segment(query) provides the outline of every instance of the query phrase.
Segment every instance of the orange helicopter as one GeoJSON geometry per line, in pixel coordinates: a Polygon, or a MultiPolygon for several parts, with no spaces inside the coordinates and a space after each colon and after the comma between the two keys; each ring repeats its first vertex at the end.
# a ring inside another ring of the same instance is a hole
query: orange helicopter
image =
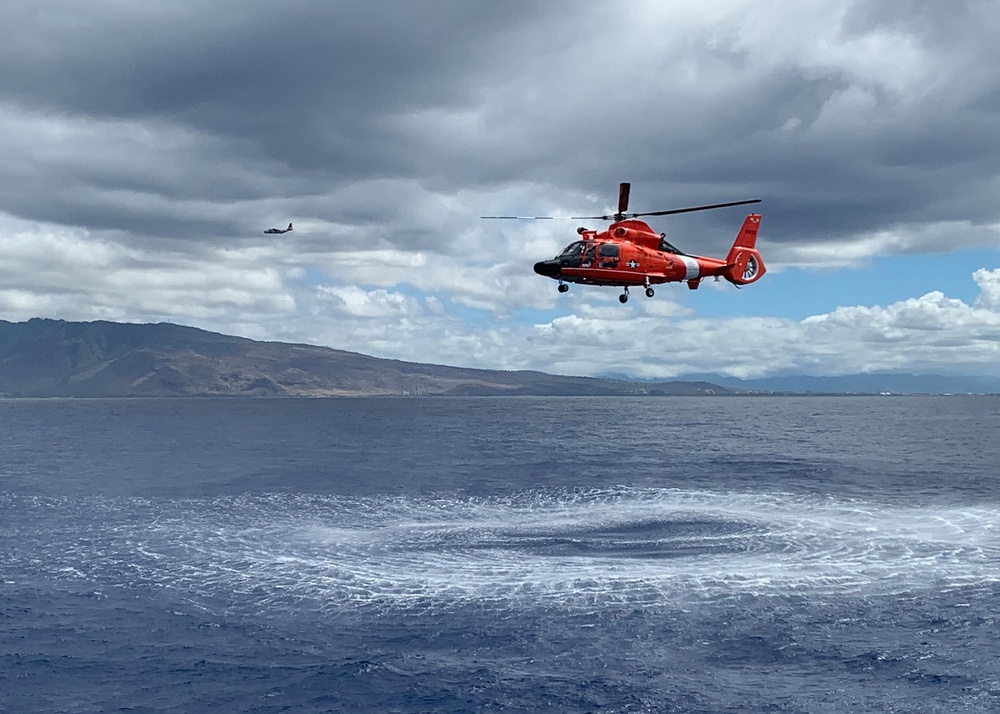
{"type": "MultiPolygon", "coordinates": [[[[647,297],[654,297],[653,284],[685,281],[690,289],[697,289],[702,279],[709,277],[724,278],[738,287],[757,281],[767,270],[755,246],[761,215],[753,212],[747,216],[725,260],[685,254],[665,240],[665,234],[657,234],[645,222],[635,219],[641,216],[660,216],[714,209],[761,202],[756,199],[644,213],[627,213],[630,184],[622,182],[619,191],[618,212],[613,215],[579,217],[571,216],[564,218],[578,220],[610,220],[614,222],[605,230],[600,232],[582,227],[577,229],[580,239],[570,244],[555,258],[534,263],[534,272],[558,280],[558,292],[563,293],[569,290],[567,283],[624,287],[624,292],[618,298],[624,305],[628,300],[630,287],[644,286],[647,297]]],[[[484,219],[555,219],[547,216],[483,216],[484,219]]]]}

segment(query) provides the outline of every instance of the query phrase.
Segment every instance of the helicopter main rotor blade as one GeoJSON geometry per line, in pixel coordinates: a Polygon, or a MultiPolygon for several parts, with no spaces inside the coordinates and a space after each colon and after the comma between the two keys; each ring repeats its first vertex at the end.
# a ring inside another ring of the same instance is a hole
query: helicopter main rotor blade
{"type": "MultiPolygon", "coordinates": [[[[593,220],[618,221],[630,218],[637,218],[643,216],[661,216],[708,210],[762,202],[761,199],[746,200],[652,212],[630,213],[619,212],[618,214],[589,216],[480,216],[481,219],[535,220],[593,220]]],[[[628,189],[626,188],[629,184],[623,183],[620,192],[620,205],[623,194],[626,204],[628,199],[628,189]]]]}
{"type": "Polygon", "coordinates": [[[630,183],[622,182],[620,186],[618,205],[618,214],[624,214],[628,207],[630,188],[630,183]]]}
{"type": "Polygon", "coordinates": [[[617,220],[616,216],[612,215],[603,215],[601,216],[480,216],[481,219],[521,220],[617,220]]]}
{"type": "Polygon", "coordinates": [[[632,218],[643,216],[653,216],[668,215],[707,210],[756,203],[761,202],[761,199],[750,199],[741,201],[722,203],[661,211],[629,214],[626,216],[632,218]]]}
{"type": "Polygon", "coordinates": [[[514,220],[548,220],[569,219],[575,217],[535,216],[481,216],[480,219],[498,219],[505,220],[503,219],[514,220]]]}

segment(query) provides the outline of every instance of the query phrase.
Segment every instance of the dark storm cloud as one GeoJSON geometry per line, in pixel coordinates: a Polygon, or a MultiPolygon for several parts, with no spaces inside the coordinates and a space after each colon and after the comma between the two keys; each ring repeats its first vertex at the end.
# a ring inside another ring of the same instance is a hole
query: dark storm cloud
{"type": "Polygon", "coordinates": [[[982,11],[989,13],[992,0],[953,0],[943,3],[932,0],[867,0],[850,6],[842,22],[843,31],[847,34],[865,34],[876,28],[888,28],[897,30],[903,33],[917,36],[925,43],[949,46],[957,40],[967,39],[971,33],[988,29],[976,23],[982,11]]]}
{"type": "MultiPolygon", "coordinates": [[[[997,12],[990,2],[939,3],[902,0],[851,2],[830,26],[798,26],[779,9],[764,7],[744,19],[735,3],[732,17],[675,28],[683,13],[607,4],[448,1],[247,3],[225,2],[14,2],[3,6],[0,51],[0,108],[8,114],[7,162],[0,170],[0,209],[22,217],[171,238],[211,236],[228,240],[289,215],[358,227],[358,240],[414,248],[455,245],[457,211],[442,211],[438,234],[431,218],[406,227],[406,216],[430,213],[436,196],[530,184],[534,211],[602,212],[613,205],[619,180],[633,182],[633,210],[649,210],[752,197],[763,198],[768,241],[838,240],[897,225],[942,221],[1000,221],[995,192],[1000,143],[997,131],[997,12]],[[36,123],[54,125],[40,139],[36,123]],[[761,16],[771,25],[753,35],[761,16]]],[[[723,247],[737,218],[727,211],[657,222],[656,229],[691,237],[690,250],[711,251],[723,247]]],[[[485,206],[469,208],[469,217],[490,211],[485,206]]]]}
{"type": "MultiPolygon", "coordinates": [[[[434,50],[427,26],[434,14],[417,11],[418,4],[400,4],[394,8],[378,3],[285,3],[277,5],[235,3],[95,4],[41,3],[25,5],[7,26],[11,41],[4,46],[4,58],[20,73],[5,76],[6,91],[40,105],[53,105],[98,116],[131,116],[139,114],[186,112],[219,102],[268,111],[290,101],[293,106],[307,106],[325,97],[303,96],[301,88],[316,85],[306,75],[323,75],[332,91],[359,90],[366,84],[365,103],[377,106],[389,92],[406,90],[408,78],[433,68],[437,59],[425,55],[421,65],[415,61],[416,49],[434,50]]],[[[440,18],[461,32],[460,18],[440,18]]]]}
{"type": "MultiPolygon", "coordinates": [[[[373,144],[381,136],[375,118],[398,110],[467,102],[473,89],[469,69],[481,64],[492,33],[527,17],[495,3],[439,2],[409,3],[380,2],[194,3],[87,3],[35,3],[16,8],[5,30],[8,40],[0,50],[0,63],[7,69],[0,80],[1,92],[24,107],[101,118],[127,119],[153,117],[226,136],[254,139],[269,155],[307,171],[333,159],[369,165],[380,158],[373,144]]],[[[381,162],[391,164],[391,147],[387,147],[381,162]]]]}
{"type": "Polygon", "coordinates": [[[539,13],[529,5],[438,1],[415,3],[375,2],[199,3],[16,3],[5,8],[0,56],[0,105],[24,114],[23,129],[32,131],[31,120],[91,124],[93,131],[70,137],[58,130],[43,151],[31,152],[11,135],[12,148],[26,154],[19,167],[8,167],[0,207],[21,216],[98,228],[110,225],[169,236],[213,229],[225,235],[229,213],[207,204],[201,209],[217,216],[171,216],[185,209],[149,207],[160,219],[123,209],[120,192],[208,204],[321,195],[359,180],[412,174],[423,163],[385,122],[395,113],[472,102],[476,88],[475,71],[495,48],[492,38],[539,13]],[[155,134],[172,130],[186,134],[176,145],[165,146],[156,139],[124,147],[120,137],[138,125],[155,134]],[[48,152],[49,146],[71,142],[73,150],[48,152]]]}

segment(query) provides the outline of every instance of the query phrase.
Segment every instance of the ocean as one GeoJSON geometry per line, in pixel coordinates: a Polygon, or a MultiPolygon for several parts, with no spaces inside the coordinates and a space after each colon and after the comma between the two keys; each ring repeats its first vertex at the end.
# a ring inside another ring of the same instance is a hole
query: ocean
{"type": "Polygon", "coordinates": [[[992,712],[1000,709],[1000,396],[818,397],[241,399],[0,400],[0,710],[7,712],[992,712]]]}

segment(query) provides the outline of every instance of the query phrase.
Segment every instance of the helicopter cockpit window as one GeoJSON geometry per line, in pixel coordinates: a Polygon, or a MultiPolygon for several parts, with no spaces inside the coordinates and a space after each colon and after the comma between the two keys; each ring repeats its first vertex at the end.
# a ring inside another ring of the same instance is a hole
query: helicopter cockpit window
{"type": "Polygon", "coordinates": [[[581,241],[577,241],[567,246],[557,257],[565,259],[568,258],[577,258],[583,253],[584,243],[581,241]]]}
{"type": "Polygon", "coordinates": [[[658,246],[658,250],[662,252],[666,252],[683,255],[682,251],[681,251],[666,240],[664,234],[661,234],[661,238],[660,242],[658,246]]]}

